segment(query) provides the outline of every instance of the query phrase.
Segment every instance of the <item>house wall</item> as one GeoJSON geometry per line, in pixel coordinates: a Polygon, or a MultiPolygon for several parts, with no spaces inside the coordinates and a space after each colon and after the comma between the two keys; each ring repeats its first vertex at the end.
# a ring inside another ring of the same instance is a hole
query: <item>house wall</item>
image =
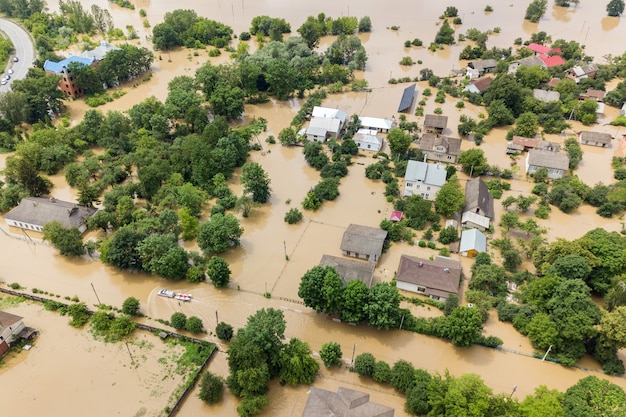
{"type": "Polygon", "coordinates": [[[17,335],[18,333],[22,331],[25,326],[22,320],[21,320],[9,327],[4,329],[3,331],[0,335],[0,342],[5,342],[10,345],[13,340],[13,335],[17,335]]]}
{"type": "Polygon", "coordinates": [[[322,143],[324,143],[326,140],[326,136],[320,136],[311,134],[307,134],[307,139],[311,141],[316,141],[322,143]]]}
{"type": "Polygon", "coordinates": [[[446,301],[446,297],[434,296],[429,292],[429,288],[417,285],[417,284],[401,281],[396,281],[396,287],[399,289],[427,296],[432,299],[442,301],[446,301]]]}
{"type": "Polygon", "coordinates": [[[376,127],[371,126],[361,125],[361,129],[365,129],[372,130],[382,133],[387,133],[389,129],[376,127]]]}
{"type": "Polygon", "coordinates": [[[472,249],[465,252],[461,252],[461,255],[465,257],[470,257],[472,258],[477,256],[478,255],[478,251],[474,249],[472,249]]]}
{"type": "Polygon", "coordinates": [[[343,250],[345,251],[342,251],[343,255],[345,256],[356,257],[354,258],[369,260],[370,258],[370,254],[363,254],[347,251],[343,250]]]}
{"type": "Polygon", "coordinates": [[[0,343],[0,357],[2,357],[2,355],[8,351],[9,347],[8,343],[7,343],[3,341],[1,342],[0,343]]]}
{"type": "Polygon", "coordinates": [[[600,147],[606,147],[607,144],[603,142],[598,142],[580,139],[580,143],[582,144],[600,147]]]}
{"type": "Polygon", "coordinates": [[[432,185],[429,185],[419,181],[405,181],[404,196],[410,196],[416,194],[421,196],[425,199],[429,200],[434,201],[437,194],[441,187],[432,185]]]}
{"type": "MultiPolygon", "coordinates": [[[[565,173],[565,171],[564,170],[554,169],[548,168],[548,177],[552,179],[558,179],[563,177],[565,173]]],[[[538,167],[540,166],[529,165],[527,169],[527,174],[532,174],[542,167],[538,167]]]]}
{"type": "Polygon", "coordinates": [[[41,232],[43,228],[43,225],[38,225],[21,222],[5,218],[6,223],[10,226],[14,226],[15,227],[24,229],[37,231],[41,232]]]}
{"type": "Polygon", "coordinates": [[[477,229],[481,231],[485,231],[487,229],[481,225],[474,223],[470,221],[465,221],[467,222],[462,223],[462,227],[465,228],[473,228],[477,229]]]}
{"type": "Polygon", "coordinates": [[[435,152],[425,152],[424,154],[427,160],[434,161],[450,163],[456,163],[456,156],[443,153],[435,152]]]}
{"type": "Polygon", "coordinates": [[[357,141],[359,140],[355,141],[355,142],[360,149],[366,150],[377,151],[375,152],[380,151],[381,147],[382,146],[368,142],[357,141]]]}

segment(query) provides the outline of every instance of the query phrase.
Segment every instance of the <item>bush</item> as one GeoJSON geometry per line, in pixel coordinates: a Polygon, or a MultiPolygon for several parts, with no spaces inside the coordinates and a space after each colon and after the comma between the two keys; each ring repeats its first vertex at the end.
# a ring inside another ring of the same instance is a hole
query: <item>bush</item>
{"type": "Polygon", "coordinates": [[[186,325],[187,319],[186,315],[184,313],[176,312],[174,313],[173,313],[170,319],[170,325],[176,329],[181,330],[179,329],[184,329],[186,325]]]}
{"type": "Polygon", "coordinates": [[[412,364],[407,361],[403,360],[398,360],[394,365],[392,370],[390,382],[393,388],[402,393],[405,394],[415,385],[415,377],[414,379],[415,370],[412,364]]]}
{"type": "Polygon", "coordinates": [[[75,303],[70,305],[67,309],[67,313],[71,318],[69,324],[73,327],[80,328],[84,326],[89,320],[90,315],[85,303],[75,303]]]}
{"type": "Polygon", "coordinates": [[[404,56],[399,63],[400,65],[405,66],[411,66],[415,64],[411,57],[407,56],[404,56]]]}
{"type": "Polygon", "coordinates": [[[335,342],[328,342],[323,344],[321,349],[319,353],[322,360],[327,368],[335,366],[341,366],[342,354],[341,348],[339,344],[335,342]]]}
{"type": "Polygon", "coordinates": [[[289,224],[295,224],[301,221],[303,217],[303,215],[301,211],[296,208],[292,208],[285,214],[284,221],[288,223],[289,224]]]}
{"type": "Polygon", "coordinates": [[[376,364],[375,357],[370,353],[364,353],[357,356],[355,360],[353,368],[355,372],[362,376],[372,376],[374,372],[375,364],[376,364]]]}
{"type": "Polygon", "coordinates": [[[392,374],[390,366],[386,362],[382,361],[379,361],[375,363],[373,374],[372,373],[372,377],[376,382],[383,383],[389,383],[392,374]]]}
{"type": "Polygon", "coordinates": [[[251,36],[252,35],[248,32],[244,31],[245,32],[241,32],[239,38],[240,40],[245,41],[250,40],[251,36]]]}
{"type": "Polygon", "coordinates": [[[133,297],[128,297],[123,303],[122,308],[122,312],[130,316],[134,316],[137,315],[138,309],[139,311],[140,304],[139,300],[133,297]]]}
{"type": "Polygon", "coordinates": [[[217,336],[220,340],[229,341],[232,339],[234,333],[233,328],[232,326],[224,322],[221,322],[217,325],[216,330],[216,334],[217,336]]]}
{"type": "Polygon", "coordinates": [[[211,372],[206,372],[203,376],[200,382],[200,391],[198,397],[207,404],[211,405],[219,402],[222,400],[224,388],[224,380],[220,376],[212,374],[211,372]]]}
{"type": "Polygon", "coordinates": [[[195,334],[204,332],[203,322],[200,318],[193,316],[192,316],[187,319],[185,326],[185,329],[190,332],[195,334]]]}

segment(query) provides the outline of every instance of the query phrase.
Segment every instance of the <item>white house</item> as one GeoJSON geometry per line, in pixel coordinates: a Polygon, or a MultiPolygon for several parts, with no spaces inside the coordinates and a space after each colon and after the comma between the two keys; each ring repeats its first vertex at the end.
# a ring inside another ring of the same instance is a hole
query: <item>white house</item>
{"type": "Polygon", "coordinates": [[[329,118],[317,117],[312,119],[306,132],[307,139],[311,141],[317,141],[323,143],[330,138],[337,138],[341,129],[341,123],[339,119],[329,118]]]}
{"type": "Polygon", "coordinates": [[[405,177],[404,196],[410,196],[414,194],[419,195],[428,200],[434,200],[441,187],[445,184],[447,172],[444,165],[435,164],[412,160],[408,162],[405,177]]]}
{"type": "Polygon", "coordinates": [[[377,131],[368,129],[359,129],[355,135],[354,135],[353,139],[360,149],[373,151],[377,152],[381,150],[383,145],[383,138],[376,135],[377,131]]]}
{"type": "Polygon", "coordinates": [[[7,224],[19,228],[41,232],[45,224],[49,222],[56,221],[66,228],[77,227],[81,232],[85,232],[87,228],[87,220],[97,212],[96,208],[81,206],[71,202],[63,201],[53,198],[31,197],[26,197],[21,200],[18,206],[9,211],[4,217],[7,224]]]}
{"type": "Polygon", "coordinates": [[[486,252],[487,248],[487,241],[486,237],[482,232],[474,228],[470,228],[472,229],[463,230],[461,234],[461,238],[459,246],[459,251],[462,256],[469,257],[474,257],[480,253],[486,252]]]}
{"type": "Polygon", "coordinates": [[[2,311],[0,311],[0,356],[8,350],[14,339],[24,328],[23,318],[19,316],[2,311]]]}
{"type": "Polygon", "coordinates": [[[548,150],[531,149],[528,153],[526,159],[526,172],[530,175],[535,173],[540,168],[546,168],[548,171],[548,177],[552,179],[562,178],[567,170],[569,169],[569,157],[562,153],[547,151],[548,150]]]}
{"type": "Polygon", "coordinates": [[[475,228],[482,231],[489,229],[490,223],[490,219],[487,217],[476,213],[472,211],[467,211],[462,214],[461,223],[464,228],[475,228]]]}
{"type": "Polygon", "coordinates": [[[374,130],[383,133],[387,133],[391,129],[393,125],[393,121],[388,119],[369,117],[359,117],[360,124],[363,129],[374,130]]]}

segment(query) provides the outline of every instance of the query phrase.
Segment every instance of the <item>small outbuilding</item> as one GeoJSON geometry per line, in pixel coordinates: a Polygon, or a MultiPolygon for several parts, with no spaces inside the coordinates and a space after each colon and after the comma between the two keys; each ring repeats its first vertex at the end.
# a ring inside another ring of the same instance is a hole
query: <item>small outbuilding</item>
{"type": "Polygon", "coordinates": [[[357,280],[361,281],[369,288],[372,284],[375,266],[373,263],[333,256],[325,254],[322,257],[319,264],[321,266],[329,266],[333,267],[344,282],[346,284],[353,280],[357,280]]]}
{"type": "Polygon", "coordinates": [[[361,125],[361,128],[369,130],[373,130],[382,133],[386,133],[393,127],[394,121],[392,120],[380,118],[370,117],[359,117],[359,121],[361,125]]]}
{"type": "Polygon", "coordinates": [[[446,129],[447,125],[448,117],[443,115],[427,114],[424,119],[424,132],[429,133],[442,134],[445,129],[446,129]]]}
{"type": "Polygon", "coordinates": [[[582,131],[579,135],[579,140],[581,144],[602,147],[610,147],[613,138],[610,134],[606,133],[590,131],[582,131]]]}
{"type": "Polygon", "coordinates": [[[412,105],[415,95],[415,90],[416,84],[412,84],[404,89],[398,109],[398,112],[403,112],[411,109],[412,105]]]}
{"type": "Polygon", "coordinates": [[[477,229],[473,228],[471,229],[463,230],[461,234],[461,238],[459,246],[459,252],[462,256],[469,257],[476,257],[479,253],[486,252],[487,248],[487,240],[485,235],[477,229]]]}
{"type": "Polygon", "coordinates": [[[460,262],[454,261],[447,257],[439,256],[432,261],[420,258],[405,255],[401,255],[396,276],[396,284],[397,288],[403,290],[425,295],[436,300],[444,301],[451,295],[458,295],[462,270],[460,262]]]}
{"type": "Polygon", "coordinates": [[[559,101],[560,99],[560,94],[558,91],[554,91],[538,89],[533,89],[533,96],[535,99],[546,103],[559,101]]]}
{"type": "Polygon", "coordinates": [[[490,226],[490,218],[481,215],[471,211],[467,211],[462,214],[461,223],[463,228],[474,228],[483,231],[488,230],[490,226]]]}
{"type": "Polygon", "coordinates": [[[344,233],[340,247],[343,255],[367,260],[372,264],[376,265],[380,258],[387,235],[387,231],[377,228],[354,224],[350,224],[344,233]]]}
{"type": "Polygon", "coordinates": [[[491,84],[494,78],[488,77],[484,77],[477,79],[472,79],[464,89],[463,91],[478,94],[482,94],[491,84]]]}

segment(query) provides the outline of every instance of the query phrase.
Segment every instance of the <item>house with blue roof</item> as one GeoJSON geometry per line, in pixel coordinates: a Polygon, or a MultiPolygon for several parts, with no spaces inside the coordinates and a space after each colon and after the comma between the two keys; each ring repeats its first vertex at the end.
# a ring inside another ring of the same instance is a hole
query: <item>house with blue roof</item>
{"type": "Polygon", "coordinates": [[[404,196],[419,195],[425,199],[433,201],[441,187],[445,184],[447,172],[444,165],[411,160],[408,163],[405,176],[404,196]]]}
{"type": "Polygon", "coordinates": [[[76,63],[91,66],[96,62],[91,58],[79,56],[71,56],[58,62],[47,60],[44,64],[44,69],[47,74],[55,74],[63,76],[59,83],[59,88],[71,97],[78,97],[84,93],[81,88],[74,84],[74,78],[68,68],[72,63],[76,63]]]}

